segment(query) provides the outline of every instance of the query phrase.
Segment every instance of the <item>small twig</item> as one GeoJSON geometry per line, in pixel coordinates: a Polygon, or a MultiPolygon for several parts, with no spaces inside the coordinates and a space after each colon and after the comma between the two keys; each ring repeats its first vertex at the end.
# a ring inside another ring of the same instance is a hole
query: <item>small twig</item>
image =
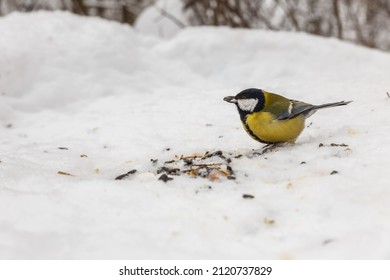
{"type": "Polygon", "coordinates": [[[343,143],[339,144],[335,143],[331,143],[330,146],[335,147],[335,146],[338,147],[338,146],[341,147],[349,147],[349,145],[343,143]]]}
{"type": "Polygon", "coordinates": [[[192,164],[192,166],[201,167],[215,166],[219,166],[223,164],[221,163],[206,163],[202,164],[192,164]]]}
{"type": "Polygon", "coordinates": [[[60,175],[71,176],[76,176],[74,175],[66,172],[60,171],[59,171],[56,173],[60,175]]]}
{"type": "Polygon", "coordinates": [[[326,144],[320,143],[318,147],[320,148],[325,146],[336,147],[349,147],[349,145],[347,144],[342,143],[340,144],[336,143],[332,143],[328,145],[326,144]]]}
{"type": "Polygon", "coordinates": [[[200,158],[204,157],[202,155],[198,155],[184,156],[183,155],[179,156],[175,155],[177,156],[174,156],[180,160],[187,159],[193,159],[200,158]]]}
{"type": "Polygon", "coordinates": [[[227,158],[224,155],[223,157],[223,152],[221,151],[216,151],[211,153],[207,152],[203,155],[202,159],[206,159],[214,156],[217,156],[223,159],[227,158]]]}
{"type": "Polygon", "coordinates": [[[390,98],[390,96],[389,92],[386,92],[388,98],[390,98]]]}
{"type": "Polygon", "coordinates": [[[158,7],[156,4],[155,8],[160,12],[161,16],[165,17],[170,20],[174,23],[180,28],[185,28],[186,26],[183,22],[173,15],[165,10],[164,8],[158,7]]]}
{"type": "Polygon", "coordinates": [[[190,169],[183,170],[180,172],[185,173],[186,173],[194,171],[197,171],[205,167],[214,166],[219,166],[223,164],[221,163],[213,163],[211,164],[194,164],[190,166],[190,169]]]}

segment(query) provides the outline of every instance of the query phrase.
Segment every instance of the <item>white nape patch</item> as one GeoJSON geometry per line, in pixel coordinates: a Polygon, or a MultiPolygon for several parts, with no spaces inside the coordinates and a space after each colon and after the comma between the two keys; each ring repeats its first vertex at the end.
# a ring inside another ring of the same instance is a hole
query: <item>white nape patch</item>
{"type": "Polygon", "coordinates": [[[237,100],[239,108],[244,111],[253,112],[253,111],[257,104],[259,100],[254,98],[252,99],[239,99],[237,100]]]}

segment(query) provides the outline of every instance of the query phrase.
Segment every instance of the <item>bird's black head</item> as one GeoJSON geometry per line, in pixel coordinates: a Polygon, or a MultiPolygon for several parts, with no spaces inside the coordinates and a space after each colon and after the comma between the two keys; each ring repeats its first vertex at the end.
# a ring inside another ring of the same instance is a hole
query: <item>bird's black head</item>
{"type": "Polygon", "coordinates": [[[236,105],[241,117],[244,117],[249,114],[260,111],[264,108],[265,100],[264,94],[262,90],[253,88],[251,88],[242,91],[235,96],[228,96],[224,98],[224,101],[236,104],[236,105]]]}

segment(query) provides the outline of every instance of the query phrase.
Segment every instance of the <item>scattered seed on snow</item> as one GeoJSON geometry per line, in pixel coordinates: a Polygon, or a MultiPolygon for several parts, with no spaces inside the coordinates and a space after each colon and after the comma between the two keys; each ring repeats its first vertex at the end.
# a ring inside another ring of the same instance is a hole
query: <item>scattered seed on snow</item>
{"type": "Polygon", "coordinates": [[[56,173],[60,175],[71,176],[76,176],[74,175],[66,172],[60,171],[59,171],[56,173]]]}
{"type": "Polygon", "coordinates": [[[264,218],[263,222],[268,225],[273,225],[275,222],[275,220],[266,218],[264,218]]]}
{"type": "Polygon", "coordinates": [[[124,174],[120,175],[115,178],[115,180],[122,180],[126,178],[132,174],[134,174],[138,171],[135,169],[132,170],[124,174]]]}
{"type": "Polygon", "coordinates": [[[166,183],[167,182],[171,180],[173,180],[173,178],[166,175],[167,174],[163,174],[157,179],[160,180],[161,180],[166,183]]]}

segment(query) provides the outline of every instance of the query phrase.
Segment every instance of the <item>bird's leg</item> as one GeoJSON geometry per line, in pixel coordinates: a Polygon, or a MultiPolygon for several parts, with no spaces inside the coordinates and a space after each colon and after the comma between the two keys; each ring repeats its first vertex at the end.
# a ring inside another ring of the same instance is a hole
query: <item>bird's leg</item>
{"type": "Polygon", "coordinates": [[[269,144],[268,144],[262,148],[262,150],[260,154],[262,155],[266,153],[275,151],[278,147],[282,147],[284,143],[271,143],[269,144]]]}
{"type": "Polygon", "coordinates": [[[259,149],[254,150],[249,154],[248,155],[249,158],[256,157],[254,156],[259,156],[269,152],[273,152],[277,147],[280,147],[284,144],[282,143],[270,143],[259,149]]]}

